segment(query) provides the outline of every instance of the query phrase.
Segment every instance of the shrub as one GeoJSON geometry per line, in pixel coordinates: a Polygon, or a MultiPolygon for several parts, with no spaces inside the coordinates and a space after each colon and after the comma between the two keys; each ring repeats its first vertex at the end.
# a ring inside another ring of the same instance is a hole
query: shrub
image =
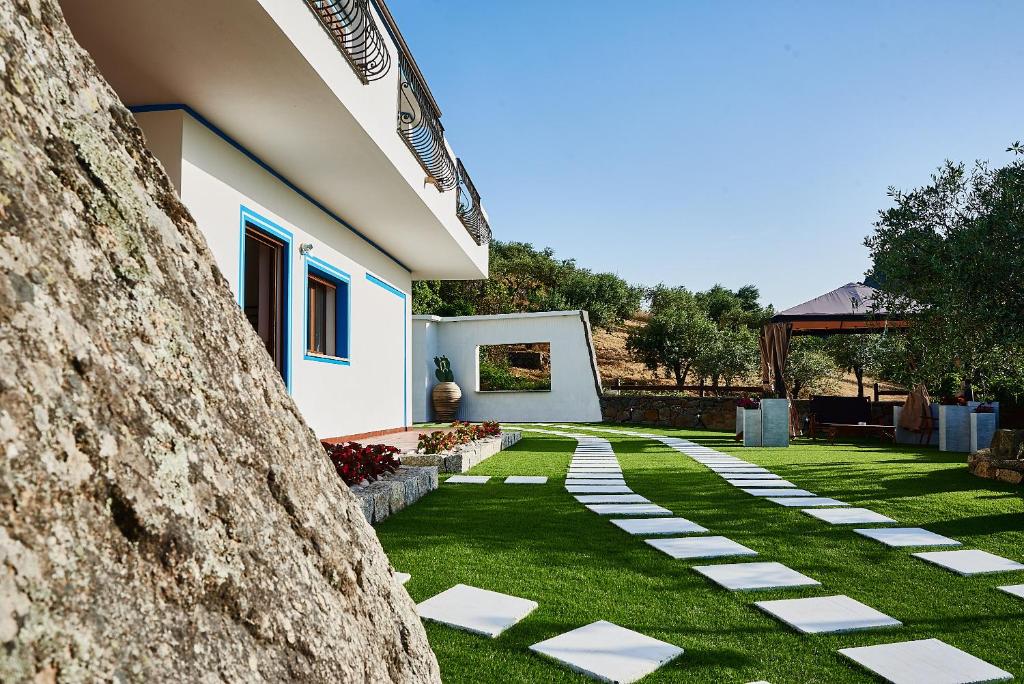
{"type": "Polygon", "coordinates": [[[367,480],[375,481],[383,474],[396,472],[401,464],[395,455],[400,451],[395,447],[381,444],[371,445],[364,445],[354,442],[343,444],[336,444],[321,442],[336,471],[347,485],[352,486],[367,480]]]}

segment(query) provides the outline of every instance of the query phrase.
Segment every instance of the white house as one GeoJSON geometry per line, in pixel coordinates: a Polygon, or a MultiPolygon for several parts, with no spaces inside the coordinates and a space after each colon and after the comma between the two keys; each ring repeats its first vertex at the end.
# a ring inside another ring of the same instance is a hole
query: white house
{"type": "Polygon", "coordinates": [[[416,279],[473,279],[487,277],[489,226],[474,186],[445,139],[440,110],[383,0],[175,0],[169,3],[132,0],[61,0],[71,30],[136,117],[155,156],[162,162],[186,207],[190,210],[245,312],[260,335],[303,414],[320,437],[356,436],[402,429],[411,423],[411,282],[416,279]]]}

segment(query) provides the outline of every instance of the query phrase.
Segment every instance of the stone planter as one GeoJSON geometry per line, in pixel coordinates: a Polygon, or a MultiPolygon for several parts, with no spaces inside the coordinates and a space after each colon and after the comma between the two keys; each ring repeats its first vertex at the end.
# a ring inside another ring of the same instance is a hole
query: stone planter
{"type": "Polygon", "coordinates": [[[743,446],[748,447],[757,447],[762,446],[762,413],[761,409],[742,409],[743,446]]]}
{"type": "Polygon", "coordinates": [[[432,402],[435,414],[435,419],[440,422],[452,422],[457,416],[462,394],[461,389],[455,382],[443,382],[435,385],[432,391],[432,402]]]}
{"type": "Polygon", "coordinates": [[[426,466],[432,466],[442,473],[462,473],[497,453],[514,445],[520,440],[522,432],[507,432],[503,431],[501,435],[473,441],[464,445],[460,445],[453,450],[436,454],[425,454],[413,452],[400,455],[400,459],[403,465],[426,466]]]}
{"type": "Polygon", "coordinates": [[[788,399],[761,399],[761,445],[765,447],[789,447],[790,418],[790,403],[788,399]]]}
{"type": "Polygon", "coordinates": [[[970,441],[971,437],[970,420],[972,410],[969,406],[941,405],[939,409],[939,449],[943,451],[962,452],[966,453],[970,452],[970,441]]]}
{"type": "Polygon", "coordinates": [[[970,453],[975,453],[983,449],[989,449],[996,430],[996,421],[997,417],[995,413],[970,413],[970,453]]]}
{"type": "Polygon", "coordinates": [[[742,436],[743,430],[743,413],[745,409],[741,407],[737,406],[736,408],[736,412],[735,433],[738,438],[742,436]]]}

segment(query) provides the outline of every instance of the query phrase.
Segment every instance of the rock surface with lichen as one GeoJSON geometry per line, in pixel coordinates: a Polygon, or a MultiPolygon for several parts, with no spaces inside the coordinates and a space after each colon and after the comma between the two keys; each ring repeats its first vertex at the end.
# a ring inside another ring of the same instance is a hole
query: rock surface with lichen
{"type": "Polygon", "coordinates": [[[410,598],[395,581],[379,542],[302,419],[268,357],[234,300],[205,243],[126,110],[72,37],[54,0],[0,0],[0,518],[0,681],[437,681],[439,671],[410,598]]]}

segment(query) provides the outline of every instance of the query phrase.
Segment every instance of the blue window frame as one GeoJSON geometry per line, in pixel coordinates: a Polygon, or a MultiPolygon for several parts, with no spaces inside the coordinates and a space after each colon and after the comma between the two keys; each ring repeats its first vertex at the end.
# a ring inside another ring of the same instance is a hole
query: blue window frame
{"type": "Polygon", "coordinates": [[[306,360],[350,366],[351,320],[351,279],[349,274],[316,257],[305,255],[305,316],[304,320],[306,360]]]}
{"type": "Polygon", "coordinates": [[[291,356],[292,316],[292,282],[291,271],[293,238],[291,232],[244,206],[240,206],[239,232],[240,236],[238,302],[263,339],[290,393],[292,389],[291,356]],[[267,238],[268,245],[277,242],[280,246],[280,255],[275,259],[279,270],[272,279],[280,290],[272,295],[276,306],[274,313],[276,336],[271,341],[253,318],[251,308],[256,293],[251,286],[248,294],[246,285],[247,273],[251,274],[256,254],[247,252],[249,246],[253,246],[253,238],[267,238]]]}

